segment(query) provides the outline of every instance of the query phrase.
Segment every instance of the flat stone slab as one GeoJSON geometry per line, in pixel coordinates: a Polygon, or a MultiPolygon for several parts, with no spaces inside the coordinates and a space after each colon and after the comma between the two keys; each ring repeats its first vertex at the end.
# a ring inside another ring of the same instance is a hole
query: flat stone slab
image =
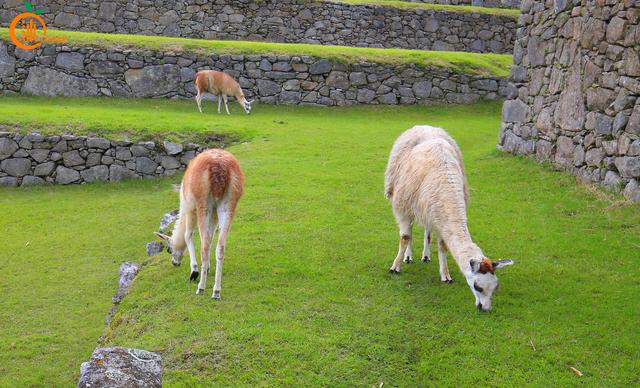
{"type": "Polygon", "coordinates": [[[164,250],[164,246],[161,242],[157,241],[153,241],[146,244],[146,251],[148,256],[152,256],[156,255],[160,253],[164,250]]]}
{"type": "Polygon", "coordinates": [[[108,387],[112,388],[121,387],[162,387],[162,371],[161,358],[159,354],[143,350],[118,347],[108,347],[106,348],[95,348],[90,360],[81,365],[81,374],[77,387],[108,387]]]}
{"type": "Polygon", "coordinates": [[[119,286],[117,294],[112,298],[113,303],[119,303],[126,295],[130,287],[138,272],[140,267],[140,263],[130,262],[126,262],[121,265],[119,271],[119,286]]]}

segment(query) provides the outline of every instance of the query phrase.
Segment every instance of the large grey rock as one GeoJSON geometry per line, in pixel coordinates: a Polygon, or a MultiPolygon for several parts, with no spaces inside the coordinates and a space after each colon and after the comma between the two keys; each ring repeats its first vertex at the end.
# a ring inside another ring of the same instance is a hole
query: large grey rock
{"type": "Polygon", "coordinates": [[[149,97],[165,95],[178,89],[181,82],[180,66],[167,64],[163,65],[148,66],[141,69],[130,69],[125,72],[125,79],[127,83],[136,97],[149,97]]]}
{"type": "Polygon", "coordinates": [[[332,70],[333,66],[331,62],[327,59],[320,59],[312,64],[309,69],[309,73],[313,75],[327,74],[328,73],[332,70]]]}
{"type": "Polygon", "coordinates": [[[126,295],[138,272],[140,267],[140,263],[130,262],[126,262],[120,265],[119,272],[119,287],[117,292],[112,299],[113,303],[119,303],[126,295]]]}
{"type": "Polygon", "coordinates": [[[582,90],[582,80],[578,69],[574,68],[567,82],[565,90],[561,94],[554,115],[556,123],[560,128],[569,131],[578,131],[583,129],[586,114],[582,90]]]}
{"type": "Polygon", "coordinates": [[[100,5],[98,12],[98,18],[103,20],[110,21],[114,21],[115,19],[116,12],[117,8],[117,4],[113,2],[101,2],[100,5]]]}
{"type": "Polygon", "coordinates": [[[629,181],[629,182],[626,186],[623,192],[624,196],[630,200],[633,201],[640,201],[640,185],[637,180],[633,179],[629,181]]]}
{"type": "Polygon", "coordinates": [[[27,78],[20,92],[40,96],[96,96],[98,93],[98,88],[95,80],[82,78],[70,75],[45,67],[31,67],[27,78]]]}
{"type": "Polygon", "coordinates": [[[136,160],[136,171],[143,174],[150,175],[155,173],[156,169],[159,165],[151,159],[147,157],[138,157],[136,160]]]}
{"type": "Polygon", "coordinates": [[[429,81],[419,81],[414,84],[412,88],[413,94],[414,92],[415,97],[425,99],[429,97],[432,89],[432,83],[429,81]]]}
{"type": "Polygon", "coordinates": [[[9,77],[13,76],[15,71],[15,58],[8,54],[6,45],[4,41],[0,41],[0,78],[9,77]]]}
{"type": "Polygon", "coordinates": [[[98,165],[82,171],[81,176],[84,181],[89,183],[97,181],[108,181],[109,177],[109,167],[102,165],[98,165]]]}
{"type": "Polygon", "coordinates": [[[556,147],[557,145],[557,151],[555,156],[555,160],[559,165],[564,166],[569,166],[573,164],[574,152],[575,147],[571,138],[562,136],[557,139],[556,147]]]}
{"type": "Polygon", "coordinates": [[[176,209],[172,211],[163,215],[160,222],[159,227],[159,231],[165,233],[168,229],[170,225],[174,223],[177,219],[179,215],[179,209],[176,209]]]}
{"type": "Polygon", "coordinates": [[[525,103],[518,99],[514,100],[505,101],[504,106],[503,104],[502,118],[504,122],[513,122],[520,123],[525,121],[530,112],[530,108],[525,103]]]}
{"type": "Polygon", "coordinates": [[[62,52],[57,55],[55,66],[63,69],[73,71],[82,71],[84,68],[84,61],[85,57],[83,54],[75,52],[62,52]]]}
{"type": "Polygon", "coordinates": [[[615,159],[615,165],[619,172],[622,177],[627,178],[636,178],[640,177],[640,157],[619,157],[615,159]]]}
{"type": "Polygon", "coordinates": [[[30,176],[25,176],[22,180],[21,186],[30,186],[43,185],[47,183],[45,180],[39,177],[28,175],[30,176]]]}
{"type": "Polygon", "coordinates": [[[80,179],[80,173],[73,169],[67,168],[62,166],[58,166],[56,170],[56,175],[55,182],[59,184],[63,184],[64,185],[74,183],[80,179]]]}
{"type": "Polygon", "coordinates": [[[66,152],[62,154],[63,160],[64,165],[67,167],[79,166],[85,163],[85,161],[80,154],[78,150],[74,150],[72,151],[66,152]]]}
{"type": "Polygon", "coordinates": [[[9,175],[16,177],[21,177],[29,174],[31,167],[31,161],[26,158],[13,158],[11,159],[6,159],[0,162],[0,169],[9,175]]]}
{"type": "Polygon", "coordinates": [[[0,177],[0,187],[14,187],[18,185],[18,180],[16,177],[12,177],[7,176],[3,177],[0,177]]]}
{"type": "Polygon", "coordinates": [[[338,71],[332,71],[329,75],[326,80],[326,84],[331,88],[337,89],[341,89],[345,90],[349,88],[350,84],[349,79],[347,73],[338,71]]]}
{"type": "Polygon", "coordinates": [[[15,153],[18,149],[19,148],[17,143],[12,139],[8,137],[4,137],[0,138],[0,160],[6,159],[15,153]]]}
{"type": "Polygon", "coordinates": [[[398,104],[398,99],[396,94],[392,92],[379,96],[378,100],[381,104],[394,105],[398,104]]]}
{"type": "Polygon", "coordinates": [[[177,169],[181,167],[181,163],[175,158],[171,156],[163,156],[161,160],[161,163],[162,167],[168,170],[173,169],[177,169]]]}
{"type": "Polygon", "coordinates": [[[97,138],[91,137],[87,139],[87,147],[90,148],[97,148],[105,150],[110,148],[111,144],[112,143],[108,140],[103,138],[97,138]]]}
{"type": "Polygon", "coordinates": [[[156,255],[160,253],[164,250],[164,246],[161,242],[157,241],[153,241],[146,244],[146,251],[148,256],[152,256],[156,255]]]}
{"type": "Polygon", "coordinates": [[[54,24],[56,27],[77,28],[81,26],[81,20],[79,16],[75,14],[64,12],[59,12],[56,16],[54,20],[54,24]]]}
{"type": "Polygon", "coordinates": [[[123,166],[112,164],[109,168],[109,181],[119,181],[137,178],[137,176],[135,172],[123,166]]]}
{"type": "Polygon", "coordinates": [[[111,348],[99,348],[95,349],[89,361],[82,364],[80,377],[77,388],[99,387],[162,387],[162,374],[161,355],[143,350],[118,347],[111,348]]]}
{"type": "Polygon", "coordinates": [[[33,175],[40,176],[49,176],[54,170],[56,165],[54,162],[50,161],[50,162],[43,163],[36,166],[34,170],[33,175]]]}
{"type": "Polygon", "coordinates": [[[168,155],[176,155],[182,152],[184,148],[181,144],[174,143],[169,141],[164,141],[163,144],[164,148],[168,155]]]}
{"type": "Polygon", "coordinates": [[[98,78],[113,77],[114,75],[122,73],[124,70],[121,66],[114,62],[108,61],[99,61],[95,62],[91,62],[88,66],[87,64],[87,69],[92,76],[98,78]]]}
{"type": "Polygon", "coordinates": [[[261,97],[262,96],[271,96],[276,94],[280,92],[281,88],[280,85],[273,81],[260,79],[257,81],[258,91],[261,97]]]}

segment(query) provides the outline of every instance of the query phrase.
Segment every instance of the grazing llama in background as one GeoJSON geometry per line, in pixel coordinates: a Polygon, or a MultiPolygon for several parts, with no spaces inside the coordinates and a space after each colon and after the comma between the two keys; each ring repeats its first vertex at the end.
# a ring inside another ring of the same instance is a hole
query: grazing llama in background
{"type": "Polygon", "coordinates": [[[385,176],[385,194],[392,204],[394,215],[399,226],[401,238],[397,255],[390,269],[390,273],[399,273],[401,263],[406,255],[409,259],[412,255],[407,251],[410,247],[412,223],[414,219],[426,227],[423,261],[429,261],[428,247],[431,229],[438,233],[438,252],[440,267],[440,277],[443,282],[452,283],[447,262],[447,253],[450,249],[475,298],[476,308],[488,312],[491,308],[492,295],[499,285],[495,270],[514,263],[510,260],[491,262],[472,240],[467,225],[467,215],[468,191],[461,153],[456,143],[443,129],[429,126],[417,126],[408,130],[397,139],[391,152],[385,176]]]}
{"type": "Polygon", "coordinates": [[[200,154],[190,162],[184,175],[180,189],[180,213],[171,236],[167,236],[160,233],[155,234],[169,243],[168,251],[172,256],[172,263],[179,267],[185,248],[189,250],[191,271],[190,280],[196,281],[201,274],[197,294],[204,292],[210,265],[210,252],[215,230],[219,231],[216,249],[216,262],[215,281],[213,289],[213,298],[220,299],[222,269],[225,253],[225,245],[237,204],[243,193],[244,176],[239,164],[235,157],[227,151],[216,149],[211,149],[200,154]],[[194,234],[196,222],[198,226],[201,243],[201,273],[199,274],[195,251],[194,234]]]}
{"type": "Polygon", "coordinates": [[[229,96],[235,97],[247,114],[250,114],[252,109],[252,101],[247,101],[239,84],[229,75],[222,72],[211,70],[206,70],[196,73],[195,84],[197,91],[196,100],[199,111],[202,113],[201,102],[205,93],[210,93],[214,95],[218,98],[218,113],[221,113],[221,104],[223,100],[227,114],[229,115],[228,100],[229,96]]]}

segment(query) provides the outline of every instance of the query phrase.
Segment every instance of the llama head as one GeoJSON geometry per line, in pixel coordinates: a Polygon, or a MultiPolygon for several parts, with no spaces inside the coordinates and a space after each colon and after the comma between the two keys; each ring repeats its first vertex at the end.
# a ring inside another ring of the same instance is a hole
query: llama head
{"type": "Polygon", "coordinates": [[[471,274],[467,277],[467,281],[476,300],[475,303],[479,311],[490,311],[492,306],[492,299],[493,293],[498,289],[498,280],[495,274],[495,270],[514,264],[512,260],[490,261],[487,257],[480,260],[474,259],[470,260],[471,274]]]}
{"type": "Polygon", "coordinates": [[[159,232],[155,232],[155,235],[167,243],[167,251],[172,257],[172,264],[175,266],[179,266],[184,252],[184,246],[182,249],[178,249],[173,242],[172,237],[159,232]]]}
{"type": "Polygon", "coordinates": [[[250,101],[245,100],[244,104],[243,105],[244,111],[245,109],[246,114],[251,114],[252,109],[252,105],[251,105],[253,101],[254,100],[250,101]]]}

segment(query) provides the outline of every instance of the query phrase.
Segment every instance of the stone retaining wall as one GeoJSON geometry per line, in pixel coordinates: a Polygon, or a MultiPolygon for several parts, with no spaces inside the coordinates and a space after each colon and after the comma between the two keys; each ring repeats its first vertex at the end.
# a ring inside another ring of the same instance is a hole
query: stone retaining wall
{"type": "MultiPolygon", "coordinates": [[[[35,5],[44,10],[43,16],[50,28],[98,32],[153,35],[230,40],[246,40],[370,47],[386,47],[432,50],[478,52],[512,53],[516,27],[516,18],[475,13],[403,9],[364,5],[340,4],[306,0],[218,1],[190,0],[177,2],[172,0],[100,1],[79,0],[71,2],[64,0],[49,0],[35,5]]],[[[23,1],[6,0],[0,3],[0,25],[7,26],[14,17],[24,9],[23,1]]]]}
{"type": "Polygon", "coordinates": [[[75,184],[99,181],[118,181],[143,177],[168,176],[186,168],[187,163],[205,148],[192,143],[183,145],[165,141],[161,144],[150,142],[111,141],[103,138],[95,137],[66,135],[62,136],[45,136],[35,133],[24,135],[8,132],[0,132],[0,186],[25,186],[51,183],[60,184],[75,184]]]}
{"type": "Polygon", "coordinates": [[[542,2],[524,0],[522,6],[521,28],[516,40],[509,98],[504,104],[502,125],[498,147],[512,153],[535,156],[539,161],[548,161],[576,175],[582,182],[600,182],[613,190],[621,191],[629,198],[640,201],[640,4],[636,1],[557,0],[542,2]]]}
{"type": "Polygon", "coordinates": [[[258,55],[218,55],[204,56],[146,51],[120,50],[108,50],[86,47],[47,46],[31,51],[24,51],[0,41],[0,91],[49,96],[99,96],[192,98],[196,93],[193,81],[196,71],[203,69],[222,69],[238,79],[248,98],[264,103],[319,105],[324,106],[362,104],[429,104],[434,102],[471,103],[483,99],[495,99],[506,90],[506,81],[495,77],[474,77],[452,73],[448,70],[422,69],[415,65],[397,66],[362,63],[344,64],[320,58],[308,57],[258,55]]]}
{"type": "Polygon", "coordinates": [[[422,3],[449,5],[476,6],[494,8],[513,8],[518,9],[520,8],[521,0],[400,0],[402,1],[422,3]]]}

